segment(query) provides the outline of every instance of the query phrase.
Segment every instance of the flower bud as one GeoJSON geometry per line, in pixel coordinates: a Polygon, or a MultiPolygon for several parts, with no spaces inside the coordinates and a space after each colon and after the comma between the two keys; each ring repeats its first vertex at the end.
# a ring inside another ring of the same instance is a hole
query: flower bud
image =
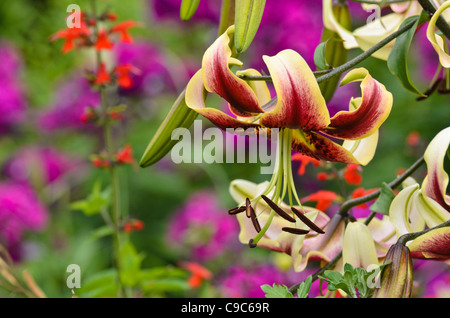
{"type": "Polygon", "coordinates": [[[180,17],[182,21],[189,21],[195,13],[198,7],[200,0],[183,0],[180,7],[180,17]]]}
{"type": "Polygon", "coordinates": [[[177,99],[166,117],[149,143],[139,163],[141,167],[146,167],[154,164],[167,154],[178,141],[171,138],[173,130],[177,128],[190,128],[194,121],[197,117],[198,113],[187,106],[185,100],[185,92],[183,91],[177,99]]]}
{"type": "Polygon", "coordinates": [[[378,259],[373,238],[368,228],[364,223],[358,222],[351,222],[346,227],[343,240],[343,264],[349,263],[354,267],[359,267],[366,268],[373,264],[378,265],[378,259]]]}
{"type": "Polygon", "coordinates": [[[266,0],[241,0],[236,2],[235,13],[235,35],[234,33],[235,46],[237,53],[241,53],[245,51],[250,45],[259,27],[262,17],[264,10],[266,0]]]}
{"type": "Polygon", "coordinates": [[[407,298],[411,297],[413,281],[413,276],[412,259],[409,248],[401,243],[396,243],[390,247],[386,255],[384,263],[391,262],[384,267],[380,277],[381,282],[380,288],[376,289],[373,296],[375,298],[407,298]]]}
{"type": "MultiPolygon", "coordinates": [[[[324,28],[321,42],[328,41],[325,48],[325,59],[330,67],[336,67],[346,62],[348,54],[348,50],[344,46],[343,42],[338,34],[330,29],[324,28]]],[[[336,20],[341,26],[349,30],[351,29],[351,18],[349,9],[347,4],[338,2],[333,5],[333,13],[336,20]]],[[[326,101],[329,101],[332,97],[340,79],[338,75],[328,80],[319,84],[323,95],[326,101]]]]}

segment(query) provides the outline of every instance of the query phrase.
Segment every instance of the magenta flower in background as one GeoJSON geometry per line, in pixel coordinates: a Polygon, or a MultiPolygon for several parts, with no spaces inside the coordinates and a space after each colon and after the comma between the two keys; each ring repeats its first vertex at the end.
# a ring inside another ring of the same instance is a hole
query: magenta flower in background
{"type": "Polygon", "coordinates": [[[258,265],[251,268],[246,268],[239,266],[233,266],[228,268],[223,278],[219,280],[217,286],[223,297],[230,298],[264,298],[265,294],[261,288],[261,286],[267,284],[271,286],[274,284],[286,284],[286,274],[273,265],[267,264],[261,264],[263,265],[258,265]]]}
{"type": "Polygon", "coordinates": [[[64,154],[57,150],[49,147],[44,147],[30,146],[21,149],[13,156],[8,160],[3,169],[3,175],[13,181],[27,183],[37,181],[45,185],[55,182],[79,166],[80,162],[70,158],[64,154]],[[33,179],[38,178],[38,180],[33,179]]]}
{"type": "MultiPolygon", "coordinates": [[[[151,12],[151,17],[159,21],[168,20],[174,20],[182,22],[179,16],[181,1],[179,0],[167,0],[163,1],[153,0],[149,0],[149,4],[151,12]]],[[[217,24],[219,20],[220,14],[221,1],[213,0],[204,0],[200,2],[197,10],[192,18],[188,23],[196,22],[200,22],[213,23],[217,24]]]]}
{"type": "Polygon", "coordinates": [[[56,130],[73,129],[86,129],[86,123],[82,122],[81,117],[87,107],[91,107],[95,108],[99,106],[100,102],[100,94],[91,88],[87,78],[77,74],[66,80],[59,88],[54,103],[38,117],[38,125],[40,129],[46,132],[52,132],[56,130]]]}
{"type": "Polygon", "coordinates": [[[0,113],[2,114],[0,117],[0,134],[9,132],[14,126],[23,122],[26,114],[26,100],[23,88],[20,83],[20,72],[22,65],[20,57],[16,49],[5,43],[0,43],[0,94],[0,113]]]}
{"type": "Polygon", "coordinates": [[[204,191],[192,194],[183,207],[174,214],[169,224],[168,240],[171,245],[182,250],[187,252],[193,261],[201,261],[214,258],[226,251],[231,249],[234,244],[238,245],[237,238],[239,228],[235,218],[230,218],[225,209],[220,207],[216,197],[211,192],[204,191]]]}
{"type": "Polygon", "coordinates": [[[450,298],[450,267],[447,262],[424,260],[414,260],[414,284],[415,289],[419,295],[415,295],[416,297],[427,298],[450,298]]]}
{"type": "MultiPolygon", "coordinates": [[[[137,74],[132,74],[133,85],[128,89],[120,89],[121,95],[140,95],[145,97],[154,96],[168,89],[176,92],[174,81],[169,70],[169,62],[166,57],[157,46],[147,42],[137,41],[131,45],[121,43],[116,46],[117,65],[129,64],[137,69],[137,74]]],[[[182,76],[182,70],[177,70],[177,76],[182,76]]]]}
{"type": "Polygon", "coordinates": [[[9,182],[0,183],[0,243],[4,244],[10,252],[12,257],[16,260],[20,259],[20,244],[25,231],[40,231],[45,227],[48,217],[48,213],[44,205],[40,202],[35,193],[32,189],[24,184],[9,182]]]}

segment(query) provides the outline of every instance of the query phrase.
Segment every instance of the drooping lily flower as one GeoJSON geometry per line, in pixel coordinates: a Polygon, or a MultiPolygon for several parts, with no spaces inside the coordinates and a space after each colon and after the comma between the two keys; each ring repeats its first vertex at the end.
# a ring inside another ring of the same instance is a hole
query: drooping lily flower
{"type": "Polygon", "coordinates": [[[343,239],[343,247],[342,252],[344,264],[348,263],[355,267],[359,267],[366,268],[373,264],[378,266],[378,259],[374,240],[368,227],[363,222],[350,222],[346,227],[343,239]]]}
{"type": "MultiPolygon", "coordinates": [[[[427,166],[427,175],[424,179],[421,186],[416,182],[409,182],[392,201],[389,212],[389,216],[393,225],[395,226],[398,237],[407,233],[423,231],[426,227],[432,228],[450,220],[450,196],[446,194],[449,178],[444,168],[444,160],[450,144],[450,126],[437,134],[430,143],[427,148],[424,156],[427,166]]],[[[448,250],[448,231],[429,231],[435,236],[424,238],[417,238],[418,241],[422,240],[433,241],[434,245],[433,250],[438,245],[448,250]]],[[[424,244],[414,243],[414,240],[411,245],[420,247],[420,254],[427,255],[423,249],[424,244]]]]}
{"type": "MultiPolygon", "coordinates": [[[[333,4],[333,0],[323,0],[323,19],[325,27],[338,33],[341,38],[344,42],[344,46],[348,49],[359,48],[365,51],[377,43],[397,30],[404,21],[411,16],[420,15],[422,8],[417,0],[400,3],[394,3],[389,6],[392,12],[385,15],[377,17],[363,26],[357,28],[353,30],[345,29],[337,20],[334,16],[332,8],[333,4]]],[[[372,56],[383,60],[387,59],[396,41],[392,41],[373,54],[372,56]]],[[[375,4],[362,4],[362,7],[369,12],[375,10],[375,14],[379,5],[375,4]]],[[[433,2],[437,7],[445,1],[442,0],[434,0],[433,2]]],[[[382,0],[379,0],[380,4],[382,4],[382,0]]]]}
{"type": "MultiPolygon", "coordinates": [[[[328,262],[336,256],[343,248],[346,219],[336,212],[331,218],[325,213],[315,208],[306,206],[294,207],[294,209],[304,209],[303,219],[296,213],[293,220],[289,220],[289,213],[292,209],[286,203],[281,203],[279,207],[282,211],[277,210],[277,213],[271,216],[270,207],[264,200],[260,200],[254,206],[253,215],[248,215],[239,209],[230,210],[230,214],[236,214],[240,227],[239,241],[244,244],[259,238],[258,246],[264,248],[286,254],[291,257],[293,269],[297,272],[301,272],[306,268],[308,263],[314,261],[328,262]],[[270,218],[272,224],[264,233],[261,229],[261,224],[267,225],[270,218]],[[316,227],[310,228],[312,221],[316,227]],[[305,216],[310,222],[306,221],[305,216]]],[[[380,219],[374,218],[366,228],[370,234],[375,250],[376,256],[372,257],[369,262],[378,265],[378,259],[383,259],[396,238],[395,230],[387,217],[380,219]]],[[[230,185],[230,194],[238,205],[244,206],[248,197],[256,197],[267,188],[268,181],[258,184],[244,180],[233,180],[230,185]]],[[[358,218],[358,224],[364,222],[364,218],[358,218]]]]}
{"type": "MultiPolygon", "coordinates": [[[[378,129],[390,113],[392,105],[392,95],[363,68],[351,70],[343,79],[341,85],[356,81],[361,81],[362,97],[352,99],[349,106],[349,111],[342,111],[330,118],[326,103],[313,73],[303,58],[293,50],[285,50],[272,57],[263,56],[271,76],[277,96],[272,99],[266,83],[261,81],[245,81],[237,75],[261,75],[255,69],[248,69],[234,74],[229,67],[233,65],[242,66],[242,62],[232,56],[230,45],[230,38],[234,33],[234,26],[230,26],[224,34],[219,37],[205,53],[202,62],[202,68],[195,74],[187,85],[185,98],[187,106],[205,117],[218,127],[224,130],[228,128],[246,130],[250,129],[253,134],[265,134],[275,140],[274,133],[277,129],[277,151],[275,169],[271,180],[267,185],[266,189],[251,199],[247,206],[254,204],[266,197],[276,206],[282,202],[285,196],[289,196],[289,204],[293,207],[293,198],[302,207],[293,182],[291,162],[291,149],[319,160],[361,164],[366,165],[373,158],[378,138],[378,129]],[[206,93],[216,94],[228,101],[230,110],[236,117],[231,116],[215,108],[208,107],[205,102],[206,93]],[[344,140],[342,145],[335,142],[331,138],[344,140]]],[[[272,221],[275,211],[272,207],[271,217],[267,219],[268,225],[272,221]]],[[[264,226],[258,238],[262,237],[268,227],[264,226]]],[[[259,240],[253,240],[255,245],[259,240]]]]}

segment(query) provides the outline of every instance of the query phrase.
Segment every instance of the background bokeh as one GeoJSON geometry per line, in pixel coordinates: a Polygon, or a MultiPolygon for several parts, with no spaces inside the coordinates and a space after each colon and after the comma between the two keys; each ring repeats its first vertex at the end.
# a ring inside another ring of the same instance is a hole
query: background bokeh
{"type": "MultiPolygon", "coordinates": [[[[19,0],[0,2],[0,243],[6,245],[14,260],[17,273],[26,268],[49,297],[72,297],[72,291],[65,286],[68,264],[79,264],[82,270],[82,285],[111,267],[112,244],[109,236],[101,236],[98,230],[104,225],[100,215],[89,216],[72,207],[72,203],[87,198],[97,181],[106,188],[109,175],[91,165],[89,157],[103,146],[99,129],[81,122],[80,117],[85,107],[100,103],[98,94],[92,91],[84,78],[84,71],[94,65],[94,55],[88,50],[76,50],[63,55],[61,41],[50,42],[49,37],[58,30],[65,28],[66,8],[73,0],[19,0]]],[[[168,156],[156,165],[146,168],[130,165],[119,170],[123,195],[122,208],[128,216],[144,221],[144,229],[131,233],[131,242],[142,257],[141,267],[150,268],[178,267],[181,261],[194,261],[206,267],[213,273],[213,278],[199,290],[179,285],[168,291],[149,288],[143,296],[205,296],[258,297],[262,295],[259,286],[276,282],[288,285],[303,280],[311,272],[293,273],[282,256],[257,249],[249,249],[238,242],[238,222],[225,212],[235,205],[228,193],[229,181],[238,178],[261,182],[270,176],[259,174],[259,164],[173,164],[168,156]]],[[[134,20],[142,23],[142,27],[131,29],[135,43],[116,45],[108,57],[112,60],[135,65],[141,72],[134,76],[134,87],[112,93],[114,102],[127,104],[126,118],[118,127],[115,136],[118,144],[131,144],[135,158],[139,159],[153,134],[190,77],[200,66],[203,53],[216,37],[220,5],[217,0],[203,0],[193,19],[187,23],[179,20],[179,1],[134,0],[130,1],[106,0],[99,1],[99,6],[110,6],[120,20],[134,20]]],[[[370,189],[393,180],[400,169],[408,167],[419,157],[432,137],[449,124],[449,95],[434,95],[420,102],[390,73],[384,61],[369,58],[361,64],[395,96],[391,114],[381,129],[377,153],[369,166],[363,168],[361,188],[370,189]]],[[[245,64],[264,70],[261,55],[272,55],[285,48],[297,50],[314,69],[313,54],[322,34],[321,1],[275,1],[269,0],[258,32],[251,47],[241,58],[245,64]]],[[[423,91],[427,89],[438,63],[437,57],[420,29],[408,58],[411,76],[415,84],[423,91]]],[[[320,189],[339,191],[339,183],[332,181],[320,182],[315,178],[320,169],[309,165],[305,174],[297,177],[298,192],[305,196],[320,189]]],[[[350,97],[359,95],[358,87],[344,87],[337,91],[329,105],[331,113],[346,108],[350,97]]],[[[355,25],[363,23],[369,14],[354,4],[355,25]]],[[[76,1],[83,9],[89,10],[89,0],[76,1]]],[[[420,293],[434,295],[435,291],[426,291],[421,284],[420,293]]],[[[0,287],[0,296],[10,295],[0,287]]],[[[417,177],[422,179],[424,171],[419,169],[417,177]]],[[[357,187],[348,185],[348,194],[357,187]]],[[[349,56],[359,54],[354,49],[349,56]]],[[[204,128],[211,125],[204,121],[204,128]]]]}

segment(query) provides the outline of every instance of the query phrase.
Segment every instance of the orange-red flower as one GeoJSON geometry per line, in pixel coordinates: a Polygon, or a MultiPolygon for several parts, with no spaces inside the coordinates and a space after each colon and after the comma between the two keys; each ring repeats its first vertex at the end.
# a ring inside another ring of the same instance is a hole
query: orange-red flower
{"type": "Polygon", "coordinates": [[[125,223],[123,227],[124,231],[128,233],[130,233],[134,231],[140,231],[142,230],[144,226],[144,222],[140,220],[135,219],[131,219],[131,220],[125,223]]]}
{"type": "Polygon", "coordinates": [[[302,203],[310,201],[316,201],[317,203],[315,208],[321,211],[326,211],[331,205],[338,197],[338,196],[339,195],[334,192],[325,190],[321,190],[316,192],[309,195],[301,200],[303,202],[302,203]]]}
{"type": "Polygon", "coordinates": [[[348,184],[353,185],[359,185],[362,181],[362,176],[360,175],[361,167],[357,164],[351,163],[346,166],[345,170],[343,175],[348,184]]]}
{"type": "Polygon", "coordinates": [[[208,269],[197,263],[193,262],[182,262],[180,266],[187,270],[191,273],[191,275],[188,279],[188,285],[192,288],[196,288],[200,286],[205,280],[209,280],[212,278],[212,274],[208,269]]]}
{"type": "Polygon", "coordinates": [[[117,24],[111,28],[110,32],[113,33],[119,33],[121,41],[127,43],[133,43],[133,39],[130,34],[129,35],[128,29],[138,26],[138,22],[131,20],[127,20],[129,21],[124,21],[117,24]]]}
{"type": "MultiPolygon", "coordinates": [[[[356,199],[357,198],[362,197],[376,191],[376,189],[369,189],[367,190],[361,187],[359,187],[353,191],[351,195],[352,199],[356,199]]],[[[363,203],[363,204],[356,206],[362,208],[367,208],[367,203],[363,203]]]]}
{"type": "Polygon", "coordinates": [[[63,29],[58,31],[49,37],[52,42],[59,39],[64,39],[65,41],[62,48],[62,53],[67,53],[72,50],[86,42],[86,38],[90,35],[91,31],[86,25],[85,23],[81,23],[79,28],[75,27],[63,29]]]}
{"type": "Polygon", "coordinates": [[[113,44],[109,39],[107,31],[104,29],[100,29],[102,30],[99,30],[96,43],[95,42],[95,47],[97,51],[103,50],[104,49],[108,50],[112,49],[113,45],[113,44]]]}
{"type": "Polygon", "coordinates": [[[95,80],[95,84],[98,85],[108,84],[110,82],[111,78],[109,72],[107,72],[106,67],[104,63],[101,63],[97,71],[96,79],[95,80]]]}
{"type": "Polygon", "coordinates": [[[417,146],[419,144],[420,140],[420,136],[418,132],[416,131],[411,131],[408,135],[406,140],[408,145],[412,147],[417,146]]]}
{"type": "Polygon", "coordinates": [[[134,162],[134,159],[132,153],[132,147],[129,145],[127,145],[124,147],[115,154],[117,155],[115,155],[117,163],[124,164],[130,164],[134,162]]]}
{"type": "Polygon", "coordinates": [[[114,72],[115,73],[117,77],[117,82],[120,88],[128,89],[131,88],[133,84],[133,82],[132,78],[130,74],[138,74],[139,70],[135,67],[133,65],[126,63],[128,64],[122,64],[115,67],[114,72]]]}
{"type": "Polygon", "coordinates": [[[292,160],[295,161],[299,161],[300,163],[299,169],[298,170],[298,174],[300,175],[304,175],[306,170],[305,169],[308,164],[311,163],[315,166],[319,166],[320,165],[320,161],[316,159],[306,155],[299,153],[294,153],[296,154],[292,155],[292,160]]]}

